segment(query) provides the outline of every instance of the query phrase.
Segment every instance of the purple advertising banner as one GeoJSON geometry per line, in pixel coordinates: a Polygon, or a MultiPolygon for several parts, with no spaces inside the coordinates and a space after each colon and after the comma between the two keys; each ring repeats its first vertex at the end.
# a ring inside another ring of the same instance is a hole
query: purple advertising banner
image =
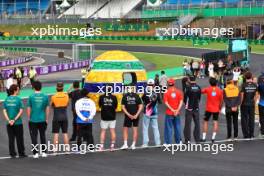
{"type": "Polygon", "coordinates": [[[22,57],[18,58],[5,60],[0,60],[0,67],[10,66],[24,63],[29,61],[32,60],[32,57],[22,57]]]}
{"type": "MultiPolygon", "coordinates": [[[[76,69],[82,68],[88,66],[89,66],[90,60],[86,60],[84,61],[78,61],[66,63],[57,64],[53,65],[40,66],[36,66],[35,68],[38,75],[44,75],[52,73],[64,71],[76,69]]],[[[12,72],[13,74],[14,70],[12,69],[2,69],[1,73],[6,80],[12,72]]],[[[27,76],[29,71],[29,68],[27,67],[23,67],[24,71],[24,76],[27,76]]]]}

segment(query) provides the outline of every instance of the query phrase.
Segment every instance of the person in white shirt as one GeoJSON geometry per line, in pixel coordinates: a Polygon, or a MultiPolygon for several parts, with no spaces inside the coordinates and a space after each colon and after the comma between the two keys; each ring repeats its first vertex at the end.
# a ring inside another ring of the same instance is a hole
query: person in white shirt
{"type": "Polygon", "coordinates": [[[194,61],[192,64],[192,66],[194,74],[193,74],[196,78],[198,75],[199,69],[199,65],[198,61],[194,61]]]}
{"type": "Polygon", "coordinates": [[[214,64],[211,62],[210,62],[208,67],[209,77],[213,77],[214,78],[215,77],[214,72],[214,64]]]}
{"type": "Polygon", "coordinates": [[[165,75],[165,71],[161,71],[160,84],[162,87],[167,87],[167,82],[168,78],[166,74],[165,75]]]}
{"type": "Polygon", "coordinates": [[[235,67],[233,70],[233,81],[236,83],[239,79],[240,73],[241,75],[241,69],[239,67],[235,67]]]}
{"type": "MultiPolygon", "coordinates": [[[[165,71],[162,70],[161,73],[160,80],[160,84],[161,88],[166,87],[167,87],[167,83],[168,79],[167,74],[166,76],[165,71]]],[[[162,96],[163,98],[163,94],[161,94],[162,96]]]]}
{"type": "Polygon", "coordinates": [[[188,75],[187,74],[187,68],[186,70],[188,63],[186,58],[183,63],[184,76],[188,75]]]}
{"type": "Polygon", "coordinates": [[[14,83],[13,74],[10,74],[9,77],[6,82],[6,87],[7,95],[10,96],[10,94],[9,90],[12,84],[13,86],[14,83]]]}

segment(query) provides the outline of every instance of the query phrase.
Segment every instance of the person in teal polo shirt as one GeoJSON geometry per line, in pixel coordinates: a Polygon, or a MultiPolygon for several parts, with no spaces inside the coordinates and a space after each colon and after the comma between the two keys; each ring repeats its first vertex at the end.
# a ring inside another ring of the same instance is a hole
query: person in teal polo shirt
{"type": "Polygon", "coordinates": [[[15,138],[16,140],[19,156],[21,158],[26,157],[25,152],[24,142],[23,133],[22,114],[23,112],[23,103],[21,99],[17,96],[19,92],[19,89],[17,85],[13,84],[14,85],[11,85],[9,89],[10,93],[10,96],[6,98],[3,104],[3,112],[5,119],[7,122],[7,130],[9,141],[9,153],[11,157],[11,158],[15,158],[17,154],[15,148],[15,138]]]}
{"type": "Polygon", "coordinates": [[[27,103],[27,113],[29,120],[29,129],[31,137],[33,150],[32,149],[33,154],[33,158],[39,158],[39,150],[42,157],[47,157],[46,151],[44,146],[46,143],[46,132],[48,120],[49,110],[49,103],[48,96],[42,93],[41,92],[42,85],[40,81],[35,81],[33,85],[33,87],[35,91],[35,93],[30,96],[27,103]],[[40,135],[40,143],[42,144],[42,148],[38,150],[38,147],[33,147],[38,145],[38,131],[40,135]]]}

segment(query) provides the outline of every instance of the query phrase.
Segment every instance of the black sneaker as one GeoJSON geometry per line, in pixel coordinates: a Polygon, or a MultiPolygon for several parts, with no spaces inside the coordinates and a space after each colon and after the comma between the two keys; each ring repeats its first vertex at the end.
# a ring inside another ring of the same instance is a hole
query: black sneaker
{"type": "Polygon", "coordinates": [[[24,158],[29,157],[27,155],[23,154],[18,156],[20,157],[18,158],[24,158]]]}
{"type": "Polygon", "coordinates": [[[16,155],[10,155],[11,160],[12,159],[16,159],[16,155]]]}
{"type": "Polygon", "coordinates": [[[205,143],[206,141],[206,139],[201,139],[200,141],[201,143],[205,143]]]}
{"type": "Polygon", "coordinates": [[[72,138],[71,137],[70,142],[72,142],[76,141],[76,138],[72,138]]]}
{"type": "Polygon", "coordinates": [[[212,139],[211,142],[214,143],[215,143],[215,139],[212,139]]]}

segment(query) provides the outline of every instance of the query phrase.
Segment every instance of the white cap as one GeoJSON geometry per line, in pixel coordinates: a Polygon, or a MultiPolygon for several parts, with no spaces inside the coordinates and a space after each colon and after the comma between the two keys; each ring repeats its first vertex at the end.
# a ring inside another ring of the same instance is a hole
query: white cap
{"type": "Polygon", "coordinates": [[[154,85],[155,81],[153,79],[149,79],[147,82],[148,85],[154,85]]]}

